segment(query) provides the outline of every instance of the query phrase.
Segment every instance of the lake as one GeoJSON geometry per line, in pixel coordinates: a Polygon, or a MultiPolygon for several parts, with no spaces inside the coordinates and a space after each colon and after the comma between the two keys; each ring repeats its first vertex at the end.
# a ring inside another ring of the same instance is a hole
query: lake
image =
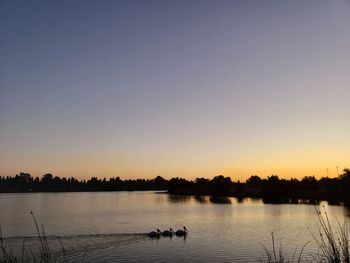
{"type": "MultiPolygon", "coordinates": [[[[255,262],[264,254],[262,245],[271,248],[271,232],[274,233],[276,245],[281,245],[287,254],[293,254],[296,248],[300,250],[305,243],[312,241],[305,247],[304,258],[310,258],[317,251],[310,231],[317,235],[318,223],[314,205],[304,204],[265,204],[260,200],[247,199],[239,200],[232,198],[213,200],[209,197],[183,197],[148,191],[144,192],[97,192],[0,194],[0,224],[6,244],[18,253],[25,237],[25,244],[34,251],[38,244],[35,225],[29,211],[34,213],[39,225],[43,225],[54,253],[61,250],[60,239],[71,262],[81,262],[84,255],[86,262],[250,262],[255,262]],[[190,230],[187,238],[179,237],[162,237],[158,239],[149,238],[147,233],[158,228],[162,230],[171,228],[180,230],[184,225],[190,230]]],[[[322,202],[333,223],[335,217],[341,220],[349,216],[349,210],[341,206],[332,206],[322,202]]]]}

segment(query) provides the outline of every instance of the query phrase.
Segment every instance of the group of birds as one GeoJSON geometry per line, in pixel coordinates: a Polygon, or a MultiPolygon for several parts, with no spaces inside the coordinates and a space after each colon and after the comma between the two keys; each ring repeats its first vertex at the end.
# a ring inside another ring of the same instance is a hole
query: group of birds
{"type": "Polygon", "coordinates": [[[160,231],[158,228],[156,231],[152,231],[148,234],[150,238],[151,237],[160,237],[161,235],[164,236],[168,236],[170,237],[174,235],[179,236],[186,236],[188,233],[188,231],[186,227],[184,225],[183,229],[180,229],[175,232],[171,227],[169,230],[160,231]]]}

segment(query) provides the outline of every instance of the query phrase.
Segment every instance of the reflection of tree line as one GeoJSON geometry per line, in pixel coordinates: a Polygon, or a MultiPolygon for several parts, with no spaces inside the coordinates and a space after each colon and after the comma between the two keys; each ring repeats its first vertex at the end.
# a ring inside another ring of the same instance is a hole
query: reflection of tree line
{"type": "MultiPolygon", "coordinates": [[[[168,195],[168,200],[173,203],[182,203],[187,202],[192,200],[192,197],[196,202],[204,204],[207,203],[226,204],[231,204],[231,200],[230,197],[224,196],[207,196],[201,195],[197,196],[185,195],[179,195],[172,194],[168,195]]],[[[238,199],[238,202],[243,201],[243,200],[238,199]]]]}
{"type": "MultiPolygon", "coordinates": [[[[262,198],[265,203],[316,203],[321,200],[326,200],[333,204],[343,203],[349,205],[350,203],[350,169],[344,169],[343,174],[336,178],[332,178],[324,177],[318,180],[313,176],[307,176],[300,180],[296,179],[281,179],[274,174],[266,179],[262,179],[257,175],[252,176],[244,183],[236,182],[232,182],[229,177],[217,176],[211,180],[203,178],[197,178],[194,182],[176,178],[169,181],[168,188],[169,192],[173,194],[202,196],[200,195],[212,195],[211,199],[215,202],[216,199],[220,202],[219,197],[232,196],[237,197],[240,202],[244,197],[262,198]]],[[[227,202],[227,200],[223,200],[221,203],[227,202]]]]}
{"type": "Polygon", "coordinates": [[[210,195],[212,199],[220,201],[220,197],[234,196],[240,198],[248,197],[261,198],[266,202],[273,203],[298,203],[302,200],[309,200],[306,202],[315,202],[319,200],[327,200],[333,203],[343,202],[350,205],[350,169],[344,169],[343,174],[336,178],[331,178],[325,177],[318,180],[314,177],[305,177],[301,180],[295,179],[281,179],[274,174],[266,179],[262,179],[255,175],[250,177],[245,183],[237,182],[232,182],[230,177],[216,176],[212,179],[198,178],[192,181],[181,178],[174,178],[167,180],[160,176],[152,179],[121,180],[119,177],[107,179],[100,179],[93,177],[88,180],[78,180],[74,178],[61,178],[50,174],[46,174],[42,177],[33,177],[27,173],[21,173],[13,177],[0,177],[0,192],[42,192],[75,191],[124,191],[147,190],[166,190],[170,193],[176,195],[192,195],[197,196],[210,195]]]}

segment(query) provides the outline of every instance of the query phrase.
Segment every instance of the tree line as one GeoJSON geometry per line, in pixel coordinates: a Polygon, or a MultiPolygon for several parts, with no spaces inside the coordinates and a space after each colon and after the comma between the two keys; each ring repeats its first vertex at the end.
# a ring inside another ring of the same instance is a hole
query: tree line
{"type": "Polygon", "coordinates": [[[313,176],[307,176],[299,180],[294,178],[288,179],[281,179],[276,174],[263,179],[256,175],[253,175],[244,182],[236,181],[232,181],[230,177],[219,175],[211,179],[201,178],[190,180],[178,177],[167,180],[160,176],[158,176],[153,179],[145,179],[123,180],[118,177],[114,177],[109,179],[93,177],[88,180],[79,180],[73,177],[63,178],[49,174],[45,174],[41,178],[32,176],[28,173],[20,173],[14,176],[0,176],[0,192],[62,192],[85,191],[128,191],[151,190],[164,190],[171,194],[182,195],[188,195],[235,196],[241,198],[248,197],[261,198],[268,203],[283,203],[287,202],[291,203],[306,199],[310,202],[321,200],[328,200],[329,202],[336,203],[342,202],[346,204],[350,204],[350,169],[344,169],[343,173],[335,178],[324,177],[318,180],[313,176]]]}

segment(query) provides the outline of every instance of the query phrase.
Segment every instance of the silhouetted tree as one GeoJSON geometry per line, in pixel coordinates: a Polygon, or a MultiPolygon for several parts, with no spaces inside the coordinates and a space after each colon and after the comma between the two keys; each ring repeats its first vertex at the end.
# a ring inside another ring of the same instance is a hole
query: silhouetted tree
{"type": "Polygon", "coordinates": [[[22,172],[13,176],[0,176],[0,192],[44,192],[51,191],[55,192],[60,191],[111,191],[158,190],[167,190],[170,194],[185,195],[211,195],[217,197],[237,196],[241,199],[248,196],[255,197],[262,197],[265,202],[273,203],[288,202],[299,202],[299,199],[318,200],[327,200],[332,203],[336,204],[340,202],[350,205],[350,169],[344,169],[343,174],[336,178],[322,178],[318,180],[313,176],[306,176],[300,181],[294,178],[288,180],[284,179],[280,179],[277,175],[272,175],[266,179],[262,179],[256,175],[251,176],[245,183],[237,182],[232,182],[231,178],[220,175],[216,176],[211,180],[204,178],[197,178],[193,181],[188,180],[178,177],[167,180],[160,176],[150,179],[123,180],[118,177],[106,178],[100,179],[96,177],[92,177],[88,180],[79,180],[73,177],[65,178],[61,178],[48,173],[40,177],[33,177],[28,173],[22,172]]]}
{"type": "Polygon", "coordinates": [[[283,184],[282,182],[277,175],[273,175],[264,180],[263,183],[263,198],[264,202],[271,203],[280,203],[284,201],[283,189],[283,184]]]}
{"type": "Polygon", "coordinates": [[[261,187],[262,183],[262,179],[258,176],[257,175],[253,175],[251,176],[247,179],[246,184],[251,187],[261,187]]]}
{"type": "Polygon", "coordinates": [[[344,200],[344,204],[348,206],[350,206],[350,169],[344,169],[343,173],[340,177],[341,185],[341,191],[342,199],[344,200]]]}
{"type": "Polygon", "coordinates": [[[231,189],[232,191],[232,182],[230,177],[225,177],[222,175],[218,175],[220,176],[215,176],[210,182],[212,194],[215,195],[225,195],[227,192],[228,194],[231,189]]]}

